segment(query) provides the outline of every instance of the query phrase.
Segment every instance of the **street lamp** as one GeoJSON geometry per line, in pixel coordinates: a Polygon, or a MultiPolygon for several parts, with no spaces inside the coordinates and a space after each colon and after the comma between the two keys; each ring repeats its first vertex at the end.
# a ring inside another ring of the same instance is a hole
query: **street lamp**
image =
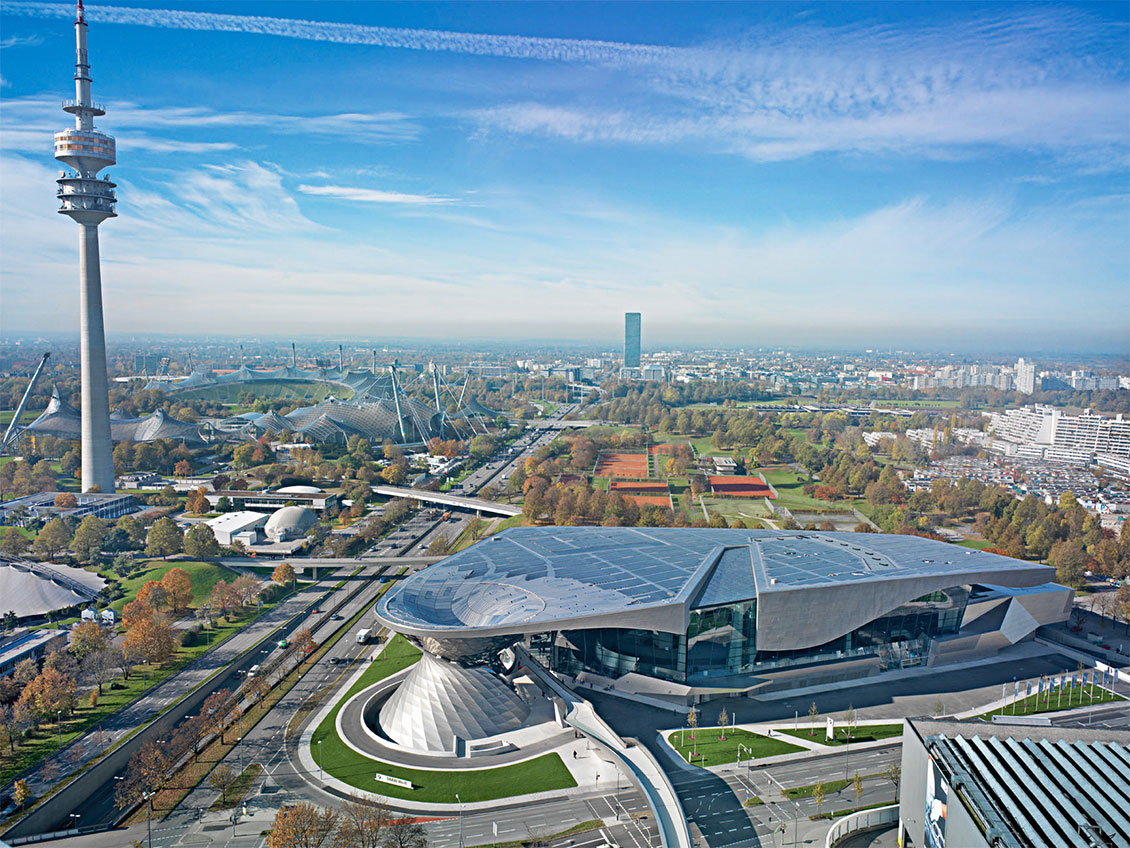
{"type": "Polygon", "coordinates": [[[323,770],[323,766],[322,743],[322,739],[317,740],[319,757],[319,777],[320,781],[324,782],[323,770]]]}
{"type": "Polygon", "coordinates": [[[147,791],[142,794],[143,799],[145,799],[147,803],[147,820],[148,842],[149,848],[152,848],[152,835],[151,826],[152,804],[152,792],[147,791]]]}
{"type": "Polygon", "coordinates": [[[458,792],[454,794],[459,805],[459,825],[458,848],[463,848],[463,806],[458,792]]]}

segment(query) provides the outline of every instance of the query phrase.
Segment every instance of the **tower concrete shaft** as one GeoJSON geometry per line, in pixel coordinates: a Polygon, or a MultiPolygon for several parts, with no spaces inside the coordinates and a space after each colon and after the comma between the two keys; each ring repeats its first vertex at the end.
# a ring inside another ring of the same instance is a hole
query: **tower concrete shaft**
{"type": "Polygon", "coordinates": [[[72,170],[60,172],[57,195],[61,203],[59,211],[80,224],[80,348],[81,370],[81,485],[84,492],[96,487],[105,492],[114,492],[114,474],[108,402],[108,381],[102,304],[98,226],[106,218],[115,216],[115,185],[107,177],[98,177],[98,171],[116,163],[116,143],[112,137],[95,130],[93,118],[105,114],[104,109],[92,101],[90,68],[87,53],[87,35],[82,0],[78,0],[76,22],[75,100],[63,101],[63,110],[75,116],[75,127],[55,134],[55,157],[72,170]]]}

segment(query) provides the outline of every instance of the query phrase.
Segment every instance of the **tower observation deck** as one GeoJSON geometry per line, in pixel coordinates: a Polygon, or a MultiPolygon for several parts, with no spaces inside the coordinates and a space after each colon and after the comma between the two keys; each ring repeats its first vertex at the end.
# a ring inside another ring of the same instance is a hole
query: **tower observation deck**
{"type": "Polygon", "coordinates": [[[87,31],[82,0],[78,0],[75,27],[76,38],[75,99],[62,102],[63,111],[74,115],[75,126],[54,134],[55,158],[68,167],[57,179],[60,213],[69,216],[80,225],[80,343],[81,365],[81,484],[83,492],[95,489],[110,493],[115,489],[108,401],[108,386],[97,227],[106,218],[115,216],[115,185],[106,177],[98,177],[99,171],[116,163],[116,146],[114,138],[94,129],[94,117],[105,115],[105,109],[92,101],[90,68],[87,50],[87,31]]]}

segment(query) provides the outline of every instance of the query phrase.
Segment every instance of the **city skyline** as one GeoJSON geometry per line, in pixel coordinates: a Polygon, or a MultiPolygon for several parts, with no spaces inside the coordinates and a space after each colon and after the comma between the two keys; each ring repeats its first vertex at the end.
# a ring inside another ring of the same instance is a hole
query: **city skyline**
{"type": "MultiPolygon", "coordinates": [[[[245,332],[249,322],[295,333],[616,339],[623,311],[641,309],[651,346],[673,343],[907,345],[962,348],[991,339],[1005,349],[1127,350],[1126,13],[1121,7],[881,6],[591,6],[476,7],[293,3],[272,7],[280,20],[255,16],[263,6],[235,3],[214,12],[95,6],[87,14],[98,27],[96,78],[130,167],[113,171],[124,197],[104,268],[108,332],[245,332]]],[[[72,239],[41,187],[56,176],[46,157],[69,47],[59,19],[74,15],[70,3],[11,2],[4,5],[3,160],[4,331],[75,328],[72,239]]]]}

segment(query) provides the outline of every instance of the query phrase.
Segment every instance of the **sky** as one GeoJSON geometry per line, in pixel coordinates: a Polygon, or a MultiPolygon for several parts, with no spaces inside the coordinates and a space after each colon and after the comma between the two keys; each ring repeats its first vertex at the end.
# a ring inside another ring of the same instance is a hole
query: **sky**
{"type": "MultiPolygon", "coordinates": [[[[93,0],[86,6],[95,97],[108,111],[96,126],[118,138],[118,216],[100,227],[107,333],[137,332],[576,339],[617,345],[625,311],[643,312],[644,346],[711,344],[1028,349],[1126,353],[1130,346],[1130,65],[1127,4],[487,3],[173,2],[106,5],[93,0]]],[[[58,101],[73,96],[73,6],[36,0],[5,0],[0,7],[0,332],[77,330],[77,226],[56,213],[52,133],[69,125],[58,101]]]]}

